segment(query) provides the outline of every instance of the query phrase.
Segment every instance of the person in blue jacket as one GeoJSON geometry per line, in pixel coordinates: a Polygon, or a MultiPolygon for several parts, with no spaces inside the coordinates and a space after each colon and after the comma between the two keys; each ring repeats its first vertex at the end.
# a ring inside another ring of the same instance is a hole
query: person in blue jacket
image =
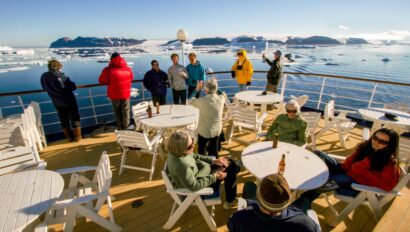
{"type": "Polygon", "coordinates": [[[151,94],[154,105],[155,107],[158,103],[160,105],[164,105],[166,104],[166,100],[167,88],[169,86],[167,74],[163,71],[161,70],[159,66],[159,62],[156,60],[152,60],[151,63],[152,69],[145,74],[144,76],[143,83],[145,87],[151,94]]]}
{"type": "MultiPolygon", "coordinates": [[[[195,53],[190,53],[188,56],[190,63],[186,68],[187,69],[189,78],[187,79],[188,89],[188,96],[191,96],[191,94],[196,88],[198,81],[203,82],[205,81],[206,77],[205,69],[203,67],[197,59],[197,57],[195,53]]],[[[199,98],[200,95],[199,91],[194,97],[199,98]]]]}

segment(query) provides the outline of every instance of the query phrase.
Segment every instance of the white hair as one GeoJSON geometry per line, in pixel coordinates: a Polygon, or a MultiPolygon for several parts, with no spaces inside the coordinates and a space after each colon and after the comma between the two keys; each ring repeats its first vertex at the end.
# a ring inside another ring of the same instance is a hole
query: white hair
{"type": "Polygon", "coordinates": [[[205,89],[209,94],[213,94],[217,92],[218,87],[218,83],[216,78],[210,78],[206,80],[205,85],[205,89]]]}
{"type": "Polygon", "coordinates": [[[285,108],[288,109],[288,106],[293,106],[297,111],[297,113],[300,113],[300,107],[299,103],[295,100],[291,99],[293,100],[289,100],[286,104],[285,108]]]}

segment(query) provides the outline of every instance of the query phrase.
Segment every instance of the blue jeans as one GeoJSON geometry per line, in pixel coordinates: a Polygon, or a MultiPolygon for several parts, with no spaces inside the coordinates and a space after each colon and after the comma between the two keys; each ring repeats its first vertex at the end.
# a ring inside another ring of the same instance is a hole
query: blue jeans
{"type": "Polygon", "coordinates": [[[348,176],[342,168],[339,162],[332,157],[321,151],[317,150],[313,152],[316,155],[325,162],[329,170],[329,180],[334,180],[339,186],[339,188],[335,191],[338,193],[344,195],[355,197],[359,192],[351,188],[351,184],[356,182],[349,176],[348,176]]]}
{"type": "Polygon", "coordinates": [[[239,90],[240,92],[248,90],[247,89],[247,85],[245,84],[238,84],[239,90]]]}

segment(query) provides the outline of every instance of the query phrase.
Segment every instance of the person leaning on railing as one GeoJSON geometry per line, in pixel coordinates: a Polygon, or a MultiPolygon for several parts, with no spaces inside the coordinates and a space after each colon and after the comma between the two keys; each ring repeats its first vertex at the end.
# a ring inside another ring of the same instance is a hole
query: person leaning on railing
{"type": "Polygon", "coordinates": [[[69,141],[78,141],[82,138],[81,134],[80,117],[78,109],[78,105],[73,91],[76,90],[76,85],[65,74],[61,72],[62,65],[58,60],[53,59],[48,62],[48,72],[43,73],[41,77],[41,84],[43,89],[47,92],[51,99],[57,111],[61,124],[64,134],[69,141]]]}
{"type": "Polygon", "coordinates": [[[215,190],[212,195],[204,197],[205,199],[219,198],[220,190],[219,190],[221,181],[224,180],[225,193],[226,197],[226,201],[223,206],[226,209],[231,208],[232,204],[236,197],[237,192],[236,175],[239,171],[239,168],[233,160],[224,158],[217,159],[209,156],[204,156],[194,153],[195,143],[187,131],[183,130],[175,132],[169,137],[167,146],[169,154],[167,158],[166,167],[177,188],[185,188],[191,191],[198,191],[206,187],[211,187],[215,190]]]}
{"type": "Polygon", "coordinates": [[[321,151],[314,151],[315,154],[324,161],[328,168],[330,174],[328,183],[317,190],[307,191],[311,194],[316,191],[318,197],[321,192],[335,190],[340,194],[355,197],[359,192],[355,190],[350,186],[354,183],[369,186],[376,187],[389,192],[397,185],[400,177],[400,170],[398,164],[397,158],[399,139],[399,135],[393,130],[386,128],[381,128],[374,133],[369,140],[365,141],[358,146],[354,153],[349,156],[341,163],[332,157],[321,151]]]}
{"type": "Polygon", "coordinates": [[[277,89],[281,78],[282,78],[283,74],[283,66],[281,60],[282,53],[280,50],[276,50],[274,54],[274,61],[270,61],[264,53],[262,57],[270,67],[270,68],[267,74],[267,83],[264,91],[268,91],[272,92],[277,93],[277,89]]]}
{"type": "Polygon", "coordinates": [[[103,69],[98,81],[102,85],[107,85],[107,96],[111,99],[114,113],[118,129],[121,130],[128,128],[130,121],[130,103],[131,87],[131,83],[133,79],[133,73],[131,69],[127,64],[125,60],[121,57],[119,53],[115,52],[111,56],[109,65],[103,69]]]}
{"type": "Polygon", "coordinates": [[[204,82],[198,81],[195,90],[191,92],[189,104],[199,109],[198,136],[198,153],[205,156],[205,151],[208,150],[208,155],[218,157],[219,145],[219,139],[222,132],[222,121],[224,105],[227,98],[224,92],[217,93],[218,91],[218,83],[216,78],[211,78],[205,81],[205,91],[206,95],[198,99],[194,97],[201,91],[204,82]]]}
{"type": "Polygon", "coordinates": [[[253,72],[253,67],[251,62],[246,56],[246,49],[242,49],[237,52],[238,59],[237,60],[232,67],[231,72],[231,76],[232,78],[236,78],[238,84],[239,90],[240,91],[246,91],[248,86],[252,85],[251,84],[253,72]]]}
{"type": "Polygon", "coordinates": [[[278,140],[284,142],[291,143],[300,146],[306,144],[307,138],[307,123],[304,119],[299,116],[300,112],[300,107],[298,103],[294,100],[290,100],[285,107],[287,113],[278,115],[272,124],[269,128],[267,133],[267,137],[270,141],[274,139],[276,133],[278,136],[278,140]]]}

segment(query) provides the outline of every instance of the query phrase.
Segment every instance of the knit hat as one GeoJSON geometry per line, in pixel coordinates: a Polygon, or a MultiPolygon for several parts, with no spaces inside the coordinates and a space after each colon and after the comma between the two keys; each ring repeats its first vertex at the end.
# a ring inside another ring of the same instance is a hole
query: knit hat
{"type": "Polygon", "coordinates": [[[280,57],[282,56],[282,52],[279,50],[277,50],[273,53],[276,54],[280,57]]]}
{"type": "Polygon", "coordinates": [[[257,189],[256,198],[260,205],[265,209],[272,212],[279,212],[288,207],[290,203],[291,193],[287,181],[281,175],[277,174],[272,174],[263,178],[263,179],[257,189]]]}
{"type": "Polygon", "coordinates": [[[113,52],[115,53],[112,53],[110,59],[112,59],[118,56],[119,56],[121,55],[117,52],[113,52]]]}

